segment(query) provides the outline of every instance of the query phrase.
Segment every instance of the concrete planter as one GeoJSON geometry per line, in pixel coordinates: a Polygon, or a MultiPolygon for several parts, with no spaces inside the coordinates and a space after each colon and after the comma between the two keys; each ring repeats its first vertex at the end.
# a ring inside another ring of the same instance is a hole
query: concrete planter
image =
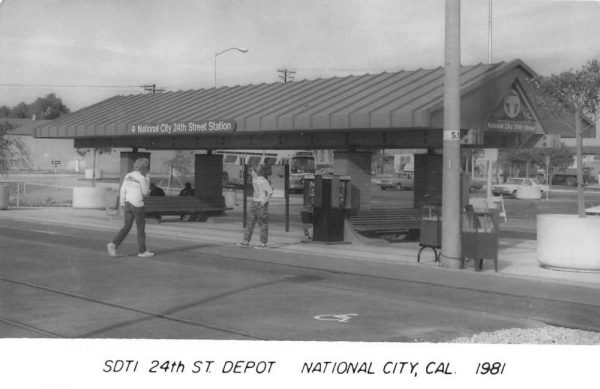
{"type": "Polygon", "coordinates": [[[537,254],[538,262],[544,267],[560,270],[581,271],[600,271],[600,255],[598,254],[600,230],[600,217],[592,216],[580,219],[577,215],[555,214],[544,214],[537,217],[537,254]]]}
{"type": "MultiPolygon", "coordinates": [[[[85,169],[85,176],[84,174],[85,179],[91,180],[93,178],[94,174],[94,169],[85,169]]],[[[103,177],[103,170],[101,169],[95,169],[95,179],[101,180],[103,177]]]]}
{"type": "Polygon", "coordinates": [[[107,193],[108,188],[104,187],[73,187],[73,202],[72,204],[73,208],[101,209],[106,209],[107,193]]]}

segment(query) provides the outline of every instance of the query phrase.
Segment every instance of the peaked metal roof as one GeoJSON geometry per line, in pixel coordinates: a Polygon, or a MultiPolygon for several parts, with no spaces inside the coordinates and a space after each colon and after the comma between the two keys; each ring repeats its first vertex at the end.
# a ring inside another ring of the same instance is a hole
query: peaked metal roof
{"type": "MultiPolygon", "coordinates": [[[[36,129],[36,137],[82,138],[131,136],[130,126],[146,123],[191,122],[196,121],[227,120],[236,122],[236,133],[245,132],[371,129],[401,129],[432,128],[432,113],[442,109],[444,73],[442,66],[434,69],[423,69],[289,82],[204,89],[153,94],[119,95],[64,116],[36,129]]],[[[518,68],[529,76],[535,74],[521,60],[485,65],[463,66],[461,70],[461,94],[465,95],[489,81],[518,68]]]]}

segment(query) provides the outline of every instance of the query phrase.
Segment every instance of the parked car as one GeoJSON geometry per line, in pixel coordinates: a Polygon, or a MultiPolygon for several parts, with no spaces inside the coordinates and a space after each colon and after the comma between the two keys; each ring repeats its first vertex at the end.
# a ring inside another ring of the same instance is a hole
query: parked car
{"type": "Polygon", "coordinates": [[[485,181],[471,180],[469,182],[469,192],[476,192],[482,190],[485,184],[485,181]]]}
{"type": "Polygon", "coordinates": [[[385,177],[380,180],[380,186],[382,190],[392,189],[401,190],[410,190],[414,188],[414,177],[412,173],[402,172],[395,173],[390,177],[385,177]]]}
{"type": "Polygon", "coordinates": [[[585,211],[586,215],[589,215],[600,216],[600,206],[593,206],[595,207],[586,208],[585,211]]]}
{"type": "Polygon", "coordinates": [[[524,186],[533,186],[538,187],[542,195],[549,190],[548,185],[542,184],[535,178],[522,178],[514,177],[512,178],[508,178],[506,182],[502,184],[497,184],[492,186],[492,193],[496,196],[502,195],[505,196],[511,196],[515,199],[517,192],[518,188],[524,186]]]}

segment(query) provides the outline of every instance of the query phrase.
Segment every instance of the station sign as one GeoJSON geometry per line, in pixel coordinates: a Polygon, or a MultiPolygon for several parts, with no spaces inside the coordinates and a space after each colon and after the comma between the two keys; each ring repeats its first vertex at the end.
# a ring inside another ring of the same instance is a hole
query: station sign
{"type": "Polygon", "coordinates": [[[138,123],[129,125],[130,134],[134,135],[149,136],[172,135],[191,135],[208,134],[231,133],[235,132],[237,127],[236,122],[231,120],[210,120],[206,121],[192,121],[184,122],[180,121],[149,123],[138,123]]]}
{"type": "Polygon", "coordinates": [[[539,125],[527,104],[523,96],[514,88],[512,88],[503,99],[500,105],[486,124],[486,131],[511,132],[521,132],[534,133],[538,131],[539,125]]]}

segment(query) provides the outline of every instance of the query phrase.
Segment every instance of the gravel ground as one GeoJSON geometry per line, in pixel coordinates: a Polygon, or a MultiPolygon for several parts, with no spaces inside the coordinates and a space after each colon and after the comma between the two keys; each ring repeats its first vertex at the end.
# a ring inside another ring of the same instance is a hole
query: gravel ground
{"type": "Polygon", "coordinates": [[[546,326],[535,328],[521,328],[507,329],[491,332],[485,332],[474,335],[470,337],[462,337],[451,340],[450,343],[473,343],[496,344],[550,344],[573,345],[593,345],[600,344],[600,333],[588,331],[563,328],[561,327],[546,326]]]}

